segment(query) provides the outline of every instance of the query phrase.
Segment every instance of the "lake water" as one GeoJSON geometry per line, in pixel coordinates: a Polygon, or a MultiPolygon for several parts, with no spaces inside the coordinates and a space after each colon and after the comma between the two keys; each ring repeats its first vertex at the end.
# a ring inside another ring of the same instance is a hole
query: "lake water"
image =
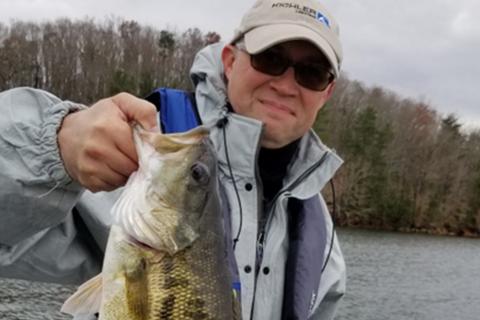
{"type": "Polygon", "coordinates": [[[336,320],[383,320],[387,319],[402,320],[480,320],[480,239],[472,239],[445,237],[351,230],[343,229],[339,234],[348,269],[347,293],[337,316],[336,320]]]}
{"type": "MultiPolygon", "coordinates": [[[[341,229],[338,233],[347,263],[348,272],[347,293],[335,320],[480,320],[480,239],[471,239],[377,232],[341,229]]],[[[0,279],[0,319],[10,320],[37,319],[71,319],[58,311],[62,303],[71,293],[74,288],[54,285],[13,280],[0,279]]]]}

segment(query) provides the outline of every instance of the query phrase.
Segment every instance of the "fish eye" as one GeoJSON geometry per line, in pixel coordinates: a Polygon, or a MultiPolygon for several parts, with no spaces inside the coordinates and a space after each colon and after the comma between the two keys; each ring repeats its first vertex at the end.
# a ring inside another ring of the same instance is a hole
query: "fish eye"
{"type": "Polygon", "coordinates": [[[191,168],[191,176],[194,180],[195,181],[200,184],[204,184],[208,183],[210,174],[208,168],[205,164],[198,162],[194,164],[193,164],[191,168]]]}

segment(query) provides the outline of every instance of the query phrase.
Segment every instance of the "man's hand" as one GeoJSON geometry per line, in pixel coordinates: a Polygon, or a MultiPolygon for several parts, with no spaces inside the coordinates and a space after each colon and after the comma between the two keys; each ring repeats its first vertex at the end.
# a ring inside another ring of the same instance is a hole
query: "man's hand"
{"type": "Polygon", "coordinates": [[[155,107],[150,103],[126,93],[121,93],[113,97],[101,100],[89,108],[69,115],[65,117],[58,133],[58,140],[61,156],[68,174],[83,186],[93,192],[113,190],[125,184],[130,174],[137,169],[138,158],[134,145],[131,127],[128,122],[134,121],[140,124],[145,130],[159,130],[157,126],[157,113],[155,107]]]}

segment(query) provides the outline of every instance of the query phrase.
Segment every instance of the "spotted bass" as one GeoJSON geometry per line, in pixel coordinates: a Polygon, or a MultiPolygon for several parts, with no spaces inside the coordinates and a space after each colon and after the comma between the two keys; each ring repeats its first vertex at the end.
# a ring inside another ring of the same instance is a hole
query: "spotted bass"
{"type": "Polygon", "coordinates": [[[228,267],[223,225],[217,190],[216,161],[212,146],[208,139],[208,130],[201,126],[185,133],[167,135],[134,129],[134,138],[139,159],[139,168],[129,179],[120,197],[112,209],[114,223],[110,232],[101,274],[85,283],[63,304],[62,311],[74,315],[99,313],[100,320],[201,319],[240,319],[239,301],[232,287],[232,281],[228,267]]]}

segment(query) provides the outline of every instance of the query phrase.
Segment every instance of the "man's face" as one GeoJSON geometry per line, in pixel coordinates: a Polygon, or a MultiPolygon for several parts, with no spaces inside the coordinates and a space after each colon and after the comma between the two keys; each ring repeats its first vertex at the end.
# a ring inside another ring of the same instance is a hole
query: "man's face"
{"type": "MultiPolygon", "coordinates": [[[[282,75],[272,76],[255,70],[250,64],[250,55],[230,45],[224,48],[222,55],[226,78],[228,79],[228,97],[233,108],[236,113],[259,120],[265,124],[261,143],[263,147],[272,148],[280,148],[303,136],[312,126],[318,112],[332,94],[334,83],[329,84],[324,91],[316,91],[300,86],[295,79],[293,67],[289,67],[282,75]]],[[[290,41],[279,45],[281,50],[294,62],[314,61],[324,59],[322,53],[311,43],[304,41],[290,41]]]]}

